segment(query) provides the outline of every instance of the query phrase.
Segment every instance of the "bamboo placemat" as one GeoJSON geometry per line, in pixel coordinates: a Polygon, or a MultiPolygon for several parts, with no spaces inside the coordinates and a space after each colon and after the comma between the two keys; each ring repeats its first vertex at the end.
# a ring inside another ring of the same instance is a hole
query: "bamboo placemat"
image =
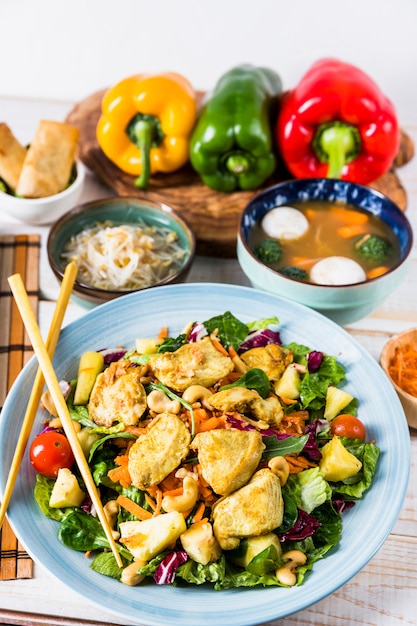
{"type": "MultiPolygon", "coordinates": [[[[2,407],[7,394],[18,374],[29,359],[33,354],[32,347],[19,312],[12,296],[7,279],[12,274],[20,273],[30,299],[33,310],[37,316],[39,296],[39,272],[40,236],[35,234],[27,235],[0,235],[0,408],[2,407]]],[[[33,562],[21,544],[16,537],[6,518],[0,533],[0,580],[32,578],[33,568],[33,562]]]]}

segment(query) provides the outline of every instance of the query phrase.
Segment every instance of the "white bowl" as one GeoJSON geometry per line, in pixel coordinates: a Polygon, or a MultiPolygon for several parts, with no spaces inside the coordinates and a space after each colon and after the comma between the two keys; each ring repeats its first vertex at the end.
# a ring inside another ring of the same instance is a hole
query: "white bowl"
{"type": "Polygon", "coordinates": [[[20,221],[30,225],[39,225],[52,223],[76,205],[81,195],[84,183],[86,170],[81,161],[76,161],[76,177],[73,183],[63,191],[57,194],[43,198],[22,198],[0,192],[0,219],[2,213],[6,213],[10,216],[20,221]]]}

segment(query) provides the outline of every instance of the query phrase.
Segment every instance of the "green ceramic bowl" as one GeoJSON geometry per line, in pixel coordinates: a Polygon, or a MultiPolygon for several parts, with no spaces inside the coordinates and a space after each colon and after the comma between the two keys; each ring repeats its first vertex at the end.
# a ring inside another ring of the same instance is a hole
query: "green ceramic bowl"
{"type": "Polygon", "coordinates": [[[339,324],[349,324],[364,318],[378,308],[384,300],[401,282],[407,273],[413,241],[411,225],[401,210],[388,198],[374,189],[350,182],[333,179],[312,178],[292,180],[278,184],[259,193],[249,202],[242,212],[238,234],[237,253],[240,265],[253,287],[271,292],[303,304],[325,315],[339,324]],[[276,207],[287,206],[298,200],[324,200],[355,205],[383,220],[395,234],[400,242],[400,261],[386,273],[380,277],[355,284],[345,285],[320,285],[297,281],[282,275],[262,263],[251,250],[248,244],[251,228],[263,218],[267,212],[276,207]]]}
{"type": "MultiPolygon", "coordinates": [[[[83,204],[66,213],[53,225],[48,236],[47,247],[48,258],[51,268],[58,280],[62,280],[67,262],[62,253],[71,237],[98,223],[110,222],[113,226],[126,225],[132,225],[144,222],[149,226],[155,226],[164,227],[174,231],[177,235],[179,244],[185,252],[181,267],[173,274],[147,288],[168,284],[183,282],[186,278],[191,266],[195,253],[195,236],[189,225],[177,212],[167,205],[145,199],[129,197],[116,197],[98,200],[83,204]]],[[[80,303],[90,307],[132,292],[132,290],[110,290],[98,288],[76,279],[74,286],[73,293],[79,299],[80,303]]]]}

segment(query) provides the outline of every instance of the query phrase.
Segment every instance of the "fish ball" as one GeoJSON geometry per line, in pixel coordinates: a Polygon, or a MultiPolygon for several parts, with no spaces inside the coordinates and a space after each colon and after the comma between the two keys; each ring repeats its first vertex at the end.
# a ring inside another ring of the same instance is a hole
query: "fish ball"
{"type": "Polygon", "coordinates": [[[358,263],[351,259],[339,256],[331,256],[318,261],[312,268],[310,274],[311,281],[317,284],[326,285],[344,285],[362,282],[366,280],[366,275],[364,270],[358,263]]]}
{"type": "Polygon", "coordinates": [[[261,226],[268,236],[284,241],[288,241],[298,239],[308,231],[309,223],[303,212],[291,207],[284,206],[271,209],[262,219],[261,226]]]}

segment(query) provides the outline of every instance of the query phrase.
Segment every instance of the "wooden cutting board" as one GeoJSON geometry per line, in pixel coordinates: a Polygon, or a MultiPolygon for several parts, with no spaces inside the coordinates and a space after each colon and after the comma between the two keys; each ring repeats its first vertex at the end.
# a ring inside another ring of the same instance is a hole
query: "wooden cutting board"
{"type": "MultiPolygon", "coordinates": [[[[70,112],[66,120],[80,129],[79,156],[82,162],[118,195],[125,196],[143,197],[170,205],[188,221],[196,236],[198,253],[211,256],[232,257],[236,256],[236,241],[240,214],[250,199],[261,190],[246,192],[241,191],[228,194],[214,191],[203,185],[189,164],[174,173],[168,174],[157,174],[151,178],[149,188],[145,191],[137,189],[133,185],[134,177],[124,173],[108,160],[99,147],[96,137],[96,127],[100,114],[101,101],[105,90],[91,95],[76,105],[70,112]]],[[[406,210],[407,202],[406,193],[396,173],[396,168],[402,166],[413,157],[414,147],[410,138],[402,131],[401,146],[392,170],[370,185],[390,197],[402,210],[406,210]]],[[[264,183],[263,188],[291,178],[283,163],[279,163],[274,175],[264,183]]]]}

